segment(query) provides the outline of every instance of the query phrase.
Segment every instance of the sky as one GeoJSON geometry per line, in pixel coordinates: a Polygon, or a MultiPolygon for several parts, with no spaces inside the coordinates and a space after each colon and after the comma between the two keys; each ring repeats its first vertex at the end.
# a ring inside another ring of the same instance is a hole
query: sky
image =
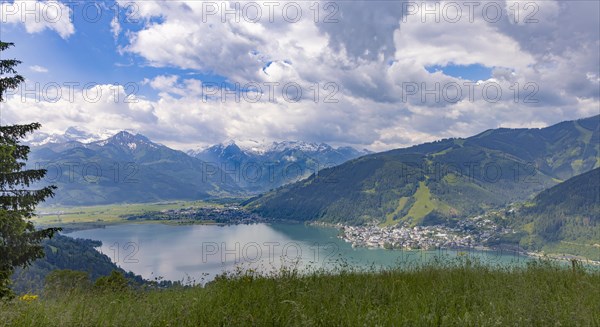
{"type": "Polygon", "coordinates": [[[16,46],[1,53],[2,59],[15,58],[23,61],[16,70],[27,79],[18,90],[11,91],[0,105],[0,124],[41,121],[45,133],[62,133],[71,125],[92,133],[106,133],[126,130],[143,134],[155,141],[184,151],[229,140],[256,140],[262,142],[298,140],[380,151],[451,137],[466,137],[494,127],[543,127],[562,121],[600,114],[600,2],[596,1],[315,1],[251,1],[239,2],[195,1],[29,1],[0,1],[0,39],[16,46]]]}

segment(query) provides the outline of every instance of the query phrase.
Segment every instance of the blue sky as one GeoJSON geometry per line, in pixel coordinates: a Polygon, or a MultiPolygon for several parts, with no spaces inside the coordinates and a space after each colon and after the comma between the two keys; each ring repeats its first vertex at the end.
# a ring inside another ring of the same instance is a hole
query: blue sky
{"type": "Polygon", "coordinates": [[[534,2],[536,23],[520,22],[508,9],[517,6],[525,11],[525,3],[510,0],[494,2],[505,14],[500,20],[491,22],[478,7],[472,17],[450,22],[444,15],[452,2],[439,1],[441,20],[437,22],[422,15],[432,3],[424,2],[414,10],[406,11],[402,2],[383,1],[319,3],[320,12],[315,13],[309,3],[293,2],[304,14],[295,22],[280,9],[290,4],[279,1],[272,20],[263,15],[258,21],[249,21],[247,9],[266,8],[263,2],[246,2],[236,11],[237,19],[225,16],[232,3],[188,1],[158,1],[96,2],[102,17],[93,23],[81,9],[93,2],[1,1],[0,13],[2,41],[15,42],[16,47],[1,55],[22,60],[19,71],[31,83],[97,83],[104,92],[101,101],[90,102],[80,95],[55,102],[23,100],[17,94],[2,104],[2,122],[42,121],[46,133],[58,133],[73,125],[95,134],[126,129],[142,133],[155,140],[177,148],[186,149],[231,139],[272,141],[303,140],[381,150],[405,146],[446,137],[468,136],[489,128],[504,127],[541,127],[564,120],[589,116],[599,112],[599,2],[579,1],[561,3],[552,0],[534,2]],[[14,13],[25,4],[30,5],[72,7],[74,11],[57,21],[14,13]],[[207,82],[233,89],[237,82],[243,90],[261,90],[260,94],[249,92],[239,98],[219,89],[205,87],[207,82]],[[495,100],[485,93],[491,87],[502,90],[502,98],[495,100]],[[447,87],[461,88],[460,95],[446,94],[447,87]],[[124,95],[133,92],[135,102],[123,102],[124,95]],[[301,88],[302,98],[285,97],[296,92],[301,88]],[[524,102],[525,96],[535,97],[536,103],[524,102]],[[119,95],[118,101],[110,97],[111,92],[119,95]],[[425,94],[433,88],[439,95],[425,94]],[[468,89],[474,80],[481,83],[468,89]],[[212,3],[216,11],[207,11],[212,3]],[[115,8],[120,11],[115,21],[115,8]]]}
{"type": "MultiPolygon", "coordinates": [[[[114,39],[110,24],[115,15],[115,1],[100,2],[97,8],[84,7],[82,2],[69,2],[70,7],[75,8],[71,13],[76,32],[65,39],[55,32],[47,29],[39,33],[28,33],[23,24],[6,24],[2,26],[3,41],[14,42],[16,46],[5,53],[7,57],[14,57],[24,62],[18,71],[30,80],[42,83],[55,82],[61,84],[65,82],[72,82],[84,85],[89,83],[127,85],[136,84],[136,93],[154,100],[159,96],[148,86],[141,83],[144,79],[162,75],[194,76],[199,79],[217,83],[226,83],[226,78],[218,75],[186,69],[181,69],[176,66],[156,67],[149,64],[141,56],[119,51],[119,47],[126,45],[125,36],[121,35],[114,39]],[[42,73],[30,70],[29,66],[40,66],[47,69],[49,73],[42,73]]],[[[119,7],[122,27],[132,31],[138,31],[143,27],[145,22],[126,19],[127,10],[119,7]]],[[[128,93],[134,92],[134,87],[128,87],[128,93]]]]}
{"type": "Polygon", "coordinates": [[[445,66],[436,65],[430,66],[425,67],[428,72],[433,73],[440,70],[443,74],[454,77],[469,80],[471,81],[486,80],[492,77],[492,67],[487,67],[481,64],[463,65],[456,65],[451,63],[445,66]]]}

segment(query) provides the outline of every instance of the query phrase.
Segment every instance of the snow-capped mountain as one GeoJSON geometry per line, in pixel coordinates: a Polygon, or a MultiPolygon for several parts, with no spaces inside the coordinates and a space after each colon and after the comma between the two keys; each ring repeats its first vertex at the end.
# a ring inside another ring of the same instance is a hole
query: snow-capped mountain
{"type": "Polygon", "coordinates": [[[228,141],[213,146],[187,151],[189,155],[217,166],[226,171],[237,172],[240,186],[251,192],[262,192],[309,176],[325,168],[335,166],[344,162],[369,153],[368,151],[359,151],[351,147],[342,147],[336,148],[324,143],[313,143],[298,141],[289,141],[266,143],[254,141],[244,141],[240,142],[228,141]]]}
{"type": "Polygon", "coordinates": [[[122,131],[106,139],[87,143],[76,141],[68,141],[64,143],[48,143],[31,148],[29,164],[36,167],[47,169],[49,177],[44,181],[58,187],[55,197],[46,202],[50,204],[81,205],[133,202],[149,202],[180,199],[199,199],[223,195],[238,195],[243,192],[232,177],[222,172],[218,166],[205,167],[205,163],[182,152],[154,142],[142,135],[122,131]]]}
{"type": "Polygon", "coordinates": [[[331,151],[335,151],[330,145],[323,143],[318,144],[316,143],[311,143],[299,141],[284,141],[282,142],[273,142],[269,148],[268,148],[267,152],[280,152],[290,150],[297,150],[309,153],[324,152],[331,151]]]}
{"type": "Polygon", "coordinates": [[[105,138],[76,128],[70,128],[63,134],[42,135],[28,141],[32,147],[30,158],[32,163],[55,170],[48,174],[55,177],[50,181],[59,187],[60,191],[53,202],[67,204],[96,204],[129,201],[133,202],[177,199],[200,198],[226,194],[231,196],[250,195],[264,192],[318,173],[322,169],[338,165],[346,161],[369,153],[349,147],[335,148],[327,144],[292,141],[267,143],[256,141],[230,141],[186,153],[152,141],[144,135],[122,131],[105,138]]]}
{"type": "Polygon", "coordinates": [[[261,155],[271,150],[273,143],[269,143],[253,140],[240,140],[236,141],[232,140],[228,140],[219,144],[201,147],[187,151],[188,155],[195,157],[203,153],[210,152],[214,153],[220,151],[217,149],[225,149],[231,146],[235,146],[245,153],[251,155],[261,155]]]}
{"type": "Polygon", "coordinates": [[[236,141],[231,140],[211,146],[198,148],[186,151],[190,156],[197,157],[202,157],[209,153],[214,154],[218,154],[224,151],[230,151],[237,148],[240,151],[249,156],[264,156],[273,153],[279,153],[293,150],[308,153],[322,153],[336,151],[341,151],[345,153],[355,152],[357,156],[368,154],[370,151],[364,150],[360,151],[350,147],[340,147],[336,149],[325,143],[320,143],[297,141],[287,141],[267,143],[263,143],[258,141],[252,140],[236,141]]]}
{"type": "Polygon", "coordinates": [[[133,134],[126,131],[122,131],[106,139],[89,143],[88,146],[102,146],[111,145],[122,149],[128,151],[134,151],[148,148],[155,149],[159,148],[164,146],[151,141],[146,137],[140,134],[133,134]]]}

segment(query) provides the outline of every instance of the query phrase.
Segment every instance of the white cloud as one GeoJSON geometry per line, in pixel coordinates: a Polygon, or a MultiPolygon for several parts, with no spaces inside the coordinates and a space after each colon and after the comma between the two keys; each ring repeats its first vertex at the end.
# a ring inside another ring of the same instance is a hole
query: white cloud
{"type": "Polygon", "coordinates": [[[122,29],[118,19],[118,17],[116,14],[115,16],[111,21],[110,25],[111,29],[111,32],[113,33],[113,37],[116,41],[117,40],[120,34],[122,29]]]}
{"type": "MultiPolygon", "coordinates": [[[[498,32],[496,26],[487,22],[481,15],[473,15],[474,19],[472,23],[465,17],[457,21],[440,19],[440,23],[431,18],[423,20],[423,14],[429,10],[434,10],[433,4],[419,6],[418,11],[406,18],[406,22],[401,24],[401,28],[395,31],[394,40],[396,47],[396,59],[400,61],[409,61],[420,66],[437,65],[445,66],[450,63],[461,65],[480,64],[490,67],[509,67],[521,70],[534,62],[533,57],[520,49],[519,43],[508,36],[498,32]]],[[[442,9],[446,3],[442,2],[442,9]]]]}
{"type": "Polygon", "coordinates": [[[29,67],[30,70],[37,73],[47,73],[48,71],[49,70],[45,67],[38,65],[34,65],[29,67]]]}
{"type": "Polygon", "coordinates": [[[102,131],[108,128],[119,130],[148,128],[159,121],[154,113],[153,104],[142,99],[127,97],[124,88],[119,85],[98,85],[88,89],[76,89],[71,93],[74,97],[70,98],[69,90],[63,89],[60,97],[55,97],[56,91],[51,95],[41,93],[34,96],[24,91],[17,90],[13,95],[7,96],[6,102],[2,107],[2,118],[4,122],[12,123],[38,121],[43,123],[45,130],[50,131],[63,131],[70,126],[78,126],[85,127],[90,131],[102,131]]]}
{"type": "Polygon", "coordinates": [[[2,23],[23,24],[28,33],[38,33],[48,29],[53,30],[65,39],[74,34],[75,30],[74,26],[71,20],[71,9],[61,2],[52,0],[44,1],[17,0],[11,3],[3,1],[0,5],[0,20],[2,23]]]}
{"type": "MultiPolygon", "coordinates": [[[[232,94],[223,103],[217,92],[205,97],[207,81],[179,75],[170,69],[168,75],[148,76],[143,83],[158,92],[157,100],[138,99],[138,103],[116,103],[108,96],[95,103],[88,103],[81,97],[72,102],[44,103],[20,102],[10,98],[4,115],[14,121],[40,120],[50,127],[62,130],[71,125],[85,125],[100,130],[107,128],[135,129],[158,141],[185,149],[230,139],[259,139],[267,141],[295,139],[384,150],[447,137],[467,136],[495,127],[537,127],[598,113],[598,19],[597,4],[584,1],[561,3],[555,1],[497,2],[501,9],[535,3],[537,23],[530,24],[507,15],[497,22],[487,21],[478,8],[472,21],[466,16],[458,22],[424,21],[419,10],[402,20],[402,2],[386,1],[356,2],[339,2],[335,17],[339,23],[322,23],[326,13],[322,2],[320,22],[316,24],[309,3],[300,3],[306,15],[296,23],[287,23],[279,10],[272,23],[264,15],[259,23],[230,20],[222,22],[220,11],[203,21],[203,3],[196,1],[138,1],[136,14],[142,23],[139,29],[122,31],[116,34],[126,36],[125,53],[138,55],[152,66],[189,69],[208,75],[221,75],[229,84],[254,82],[264,87],[261,101],[235,100],[232,94]],[[426,70],[425,65],[463,65],[478,64],[492,68],[492,75],[470,89],[466,80],[426,70]],[[296,103],[283,100],[282,93],[285,85],[292,82],[302,86],[303,100],[296,103]],[[448,85],[459,85],[463,94],[451,102],[441,93],[448,85]],[[490,85],[501,88],[502,98],[493,102],[483,93],[490,85]],[[269,102],[265,83],[280,83],[273,91],[277,100],[269,102]],[[435,92],[406,94],[415,85],[435,92]],[[334,91],[333,102],[324,102],[325,98],[334,91]],[[312,101],[315,90],[319,91],[317,102],[312,101]]],[[[442,6],[453,2],[438,2],[442,6]]]]}

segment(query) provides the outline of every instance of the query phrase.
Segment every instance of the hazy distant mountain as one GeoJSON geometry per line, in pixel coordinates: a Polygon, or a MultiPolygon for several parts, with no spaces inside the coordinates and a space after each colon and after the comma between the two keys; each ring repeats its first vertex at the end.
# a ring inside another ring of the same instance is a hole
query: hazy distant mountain
{"type": "Polygon", "coordinates": [[[369,153],[367,150],[359,151],[351,147],[344,147],[334,148],[324,143],[312,143],[296,141],[274,142],[270,144],[263,144],[253,141],[229,141],[203,149],[188,151],[188,154],[209,163],[213,164],[230,173],[245,190],[252,192],[263,192],[307,177],[319,170],[329,167],[335,166],[347,161],[369,153]]]}
{"type": "Polygon", "coordinates": [[[494,129],[466,139],[448,139],[361,157],[332,168],[324,170],[306,180],[285,186],[248,202],[248,207],[265,216],[302,220],[320,220],[358,224],[373,221],[386,222],[393,224],[402,221],[414,224],[428,224],[472,214],[481,213],[490,208],[500,207],[512,201],[521,201],[563,180],[600,166],[600,115],[581,120],[565,122],[542,129],[494,129]]]}
{"type": "Polygon", "coordinates": [[[124,131],[100,140],[100,136],[87,133],[72,127],[63,134],[40,134],[26,141],[32,148],[28,165],[49,169],[44,183],[58,185],[56,197],[48,200],[45,204],[81,205],[130,202],[145,202],[176,199],[198,199],[220,196],[241,196],[263,192],[308,176],[315,171],[338,164],[365,153],[349,148],[333,148],[325,144],[294,142],[272,143],[265,147],[258,143],[247,145],[242,149],[233,142],[212,146],[201,151],[184,153],[153,142],[145,136],[124,131]]]}
{"type": "Polygon", "coordinates": [[[145,202],[175,199],[198,199],[213,196],[240,194],[241,190],[231,177],[221,172],[218,167],[208,166],[199,159],[193,158],[184,153],[153,142],[143,135],[120,132],[104,140],[87,143],[77,141],[49,142],[33,147],[28,164],[49,170],[43,183],[58,185],[56,197],[45,202],[48,204],[57,203],[75,205],[132,202],[145,202]]]}

